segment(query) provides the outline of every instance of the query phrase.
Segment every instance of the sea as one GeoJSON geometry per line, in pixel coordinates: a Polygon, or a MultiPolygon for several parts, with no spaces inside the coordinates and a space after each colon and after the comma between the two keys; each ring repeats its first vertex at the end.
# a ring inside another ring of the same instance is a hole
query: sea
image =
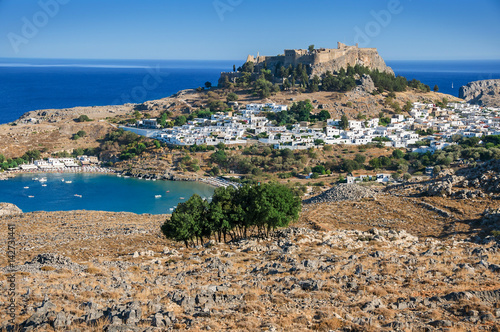
{"type": "Polygon", "coordinates": [[[210,199],[214,191],[214,187],[199,182],[179,181],[147,181],[143,179],[118,177],[116,175],[83,173],[67,173],[41,174],[21,174],[15,177],[0,182],[0,202],[13,203],[25,212],[40,211],[65,211],[74,210],[121,211],[137,213],[164,214],[171,213],[180,202],[184,202],[195,193],[203,198],[210,199]],[[39,182],[42,177],[46,177],[46,182],[39,182]]]}
{"type": "MultiPolygon", "coordinates": [[[[15,59],[0,58],[0,124],[14,121],[26,112],[34,110],[68,108],[78,106],[98,106],[129,103],[137,103],[167,97],[182,89],[203,87],[207,81],[216,86],[221,71],[232,71],[234,65],[242,65],[242,60],[201,61],[147,60],[103,60],[15,59]]],[[[214,188],[201,183],[161,181],[154,182],[130,178],[126,179],[108,175],[84,174],[46,174],[48,186],[44,187],[29,174],[0,182],[0,202],[16,203],[23,211],[45,211],[81,209],[161,214],[170,213],[172,208],[195,193],[207,198],[212,195],[214,188]],[[63,178],[71,183],[62,182],[63,178]]],[[[464,61],[386,61],[397,75],[402,75],[409,79],[415,78],[430,86],[438,85],[440,92],[457,96],[460,87],[471,81],[500,78],[500,60],[464,61]]]]}
{"type": "MultiPolygon", "coordinates": [[[[0,58],[0,124],[14,121],[27,111],[55,108],[66,108],[78,106],[98,106],[129,103],[140,103],[145,101],[167,97],[182,89],[204,86],[205,82],[216,85],[221,71],[232,71],[233,65],[240,66],[244,60],[199,61],[185,60],[81,60],[55,59],[18,59],[0,58]]],[[[458,96],[459,88],[469,82],[478,80],[500,78],[500,60],[434,61],[408,61],[387,61],[388,65],[393,69],[396,75],[402,75],[409,79],[415,78],[430,86],[438,85],[439,91],[451,95],[458,96]]]]}

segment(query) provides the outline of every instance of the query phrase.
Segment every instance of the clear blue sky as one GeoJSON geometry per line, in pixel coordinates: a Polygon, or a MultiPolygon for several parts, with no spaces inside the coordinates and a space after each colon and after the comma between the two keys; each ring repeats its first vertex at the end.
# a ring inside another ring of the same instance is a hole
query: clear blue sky
{"type": "Polygon", "coordinates": [[[363,46],[376,47],[384,58],[389,60],[454,59],[500,59],[500,0],[352,0],[348,1],[324,0],[312,1],[285,0],[35,0],[0,0],[0,57],[33,58],[154,59],[215,59],[228,60],[245,59],[247,54],[275,55],[287,48],[305,48],[312,43],[319,47],[335,48],[337,40],[352,45],[357,41],[363,46]],[[44,10],[40,3],[53,4],[44,10]],[[377,19],[373,13],[384,13],[377,19]]]}

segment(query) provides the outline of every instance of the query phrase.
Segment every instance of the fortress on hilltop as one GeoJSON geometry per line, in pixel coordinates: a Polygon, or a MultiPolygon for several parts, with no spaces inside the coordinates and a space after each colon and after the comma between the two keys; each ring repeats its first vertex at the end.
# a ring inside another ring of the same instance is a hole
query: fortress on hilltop
{"type": "Polygon", "coordinates": [[[386,65],[376,48],[359,48],[357,44],[354,46],[349,46],[339,42],[336,49],[329,49],[323,48],[315,49],[311,52],[304,49],[290,49],[284,50],[284,55],[272,56],[256,56],[248,55],[246,62],[253,62],[258,70],[264,66],[272,71],[281,66],[287,67],[291,64],[295,68],[299,63],[306,66],[311,76],[324,74],[327,71],[336,72],[342,68],[346,69],[348,65],[353,66],[357,64],[393,74],[392,69],[386,65]]]}

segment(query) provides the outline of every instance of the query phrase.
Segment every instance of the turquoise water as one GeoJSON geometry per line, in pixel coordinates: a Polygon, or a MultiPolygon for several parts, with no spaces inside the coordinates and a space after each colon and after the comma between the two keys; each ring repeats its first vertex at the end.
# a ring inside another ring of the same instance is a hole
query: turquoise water
{"type": "Polygon", "coordinates": [[[162,181],[149,181],[132,178],[125,178],[114,175],[92,174],[22,174],[13,178],[0,182],[0,202],[6,202],[15,204],[25,212],[40,211],[61,211],[78,210],[119,211],[132,212],[140,214],[145,213],[158,214],[171,213],[170,208],[174,207],[180,202],[186,201],[190,196],[196,193],[203,197],[211,197],[215,188],[199,182],[162,181]],[[32,180],[36,177],[47,177],[47,182],[32,180]],[[161,195],[161,198],[155,198],[155,195],[161,195]],[[42,186],[44,182],[46,186],[42,186]]]}

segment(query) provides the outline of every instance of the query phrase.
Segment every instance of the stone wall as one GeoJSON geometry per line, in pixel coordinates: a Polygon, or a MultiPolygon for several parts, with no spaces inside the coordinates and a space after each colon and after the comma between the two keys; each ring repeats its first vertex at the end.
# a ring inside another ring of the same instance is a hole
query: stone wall
{"type": "Polygon", "coordinates": [[[271,56],[256,56],[258,57],[248,56],[247,61],[253,61],[258,69],[265,66],[273,72],[275,72],[276,68],[282,65],[286,67],[290,65],[297,66],[299,63],[308,66],[310,76],[316,75],[321,76],[327,71],[336,72],[343,68],[347,68],[348,65],[353,66],[357,64],[388,73],[394,74],[391,68],[386,65],[376,48],[360,48],[356,45],[352,47],[338,42],[338,49],[316,49],[311,52],[303,49],[293,50],[285,50],[284,55],[269,57],[271,56]]]}

